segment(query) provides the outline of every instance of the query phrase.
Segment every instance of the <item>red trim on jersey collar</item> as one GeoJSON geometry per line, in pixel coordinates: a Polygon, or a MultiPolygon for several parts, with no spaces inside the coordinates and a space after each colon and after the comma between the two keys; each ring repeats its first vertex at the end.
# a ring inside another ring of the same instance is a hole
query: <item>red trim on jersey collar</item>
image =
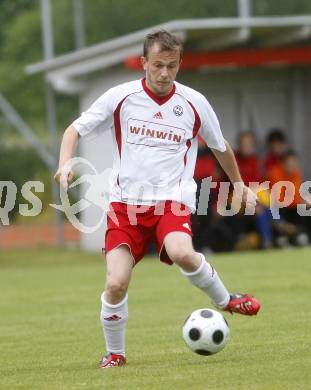
{"type": "Polygon", "coordinates": [[[175,84],[173,84],[173,86],[171,90],[167,95],[163,96],[159,96],[157,95],[147,87],[145,78],[144,77],[141,81],[144,90],[152,100],[154,100],[158,105],[162,105],[168,101],[174,94],[176,89],[175,84]]]}

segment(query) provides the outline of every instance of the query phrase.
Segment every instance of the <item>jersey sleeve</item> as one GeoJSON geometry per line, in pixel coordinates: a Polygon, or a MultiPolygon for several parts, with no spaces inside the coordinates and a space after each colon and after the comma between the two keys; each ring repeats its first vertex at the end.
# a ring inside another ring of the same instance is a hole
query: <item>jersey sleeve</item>
{"type": "Polygon", "coordinates": [[[115,88],[111,88],[106,92],[99,97],[95,102],[72,123],[72,125],[77,131],[81,137],[88,135],[96,131],[102,130],[106,130],[110,128],[113,122],[113,118],[115,95],[115,88]]]}
{"type": "Polygon", "coordinates": [[[224,138],[221,131],[218,119],[213,109],[205,97],[202,95],[200,107],[200,112],[199,112],[201,120],[201,126],[199,130],[199,135],[203,138],[209,148],[215,149],[219,151],[224,152],[226,149],[224,138]]]}

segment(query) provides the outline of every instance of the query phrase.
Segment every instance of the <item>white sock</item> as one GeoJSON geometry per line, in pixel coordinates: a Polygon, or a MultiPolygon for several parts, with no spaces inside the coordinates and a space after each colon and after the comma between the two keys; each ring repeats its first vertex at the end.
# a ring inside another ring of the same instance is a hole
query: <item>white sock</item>
{"type": "Polygon", "coordinates": [[[204,255],[200,254],[202,258],[201,264],[197,270],[193,272],[188,273],[181,269],[181,273],[188,278],[189,282],[199,288],[204,292],[209,295],[212,301],[217,307],[222,308],[226,307],[230,299],[229,293],[222,282],[217,273],[215,269],[206,261],[204,255]]]}
{"type": "Polygon", "coordinates": [[[126,326],[128,318],[128,295],[126,294],[125,298],[119,303],[114,305],[107,303],[105,299],[105,292],[101,296],[102,307],[101,308],[100,319],[102,324],[105,337],[106,341],[106,349],[108,353],[112,353],[125,355],[125,336],[126,326]]]}

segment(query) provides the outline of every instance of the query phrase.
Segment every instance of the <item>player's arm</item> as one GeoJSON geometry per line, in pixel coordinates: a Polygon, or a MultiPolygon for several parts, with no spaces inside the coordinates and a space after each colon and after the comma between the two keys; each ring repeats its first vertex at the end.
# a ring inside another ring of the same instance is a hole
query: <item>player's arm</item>
{"type": "Polygon", "coordinates": [[[73,178],[73,173],[69,165],[67,164],[73,156],[77,146],[79,138],[79,134],[75,128],[71,125],[65,130],[61,144],[60,150],[59,165],[57,171],[54,176],[54,179],[63,186],[66,190],[71,183],[73,178]]]}
{"type": "Polygon", "coordinates": [[[59,165],[58,169],[53,178],[67,190],[73,179],[73,173],[70,165],[70,161],[74,154],[80,136],[83,137],[91,133],[100,127],[105,130],[111,127],[115,108],[115,103],[120,97],[120,86],[112,88],[105,92],[96,100],[92,104],[88,109],[84,112],[65,130],[62,141],[60,150],[59,165]]]}
{"type": "Polygon", "coordinates": [[[252,204],[256,204],[257,198],[256,194],[249,188],[245,185],[242,179],[235,157],[234,153],[228,141],[224,140],[226,148],[226,150],[222,152],[215,149],[211,149],[222,168],[229,178],[232,184],[236,183],[240,183],[240,186],[235,186],[235,191],[242,191],[242,197],[243,201],[252,204]]]}

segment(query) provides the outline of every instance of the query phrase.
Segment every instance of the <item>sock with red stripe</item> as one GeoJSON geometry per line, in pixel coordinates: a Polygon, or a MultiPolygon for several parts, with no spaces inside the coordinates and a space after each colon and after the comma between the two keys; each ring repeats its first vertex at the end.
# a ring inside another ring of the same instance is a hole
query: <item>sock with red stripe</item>
{"type": "Polygon", "coordinates": [[[101,297],[102,306],[101,309],[100,317],[106,341],[106,349],[108,353],[119,354],[125,356],[125,334],[128,317],[128,297],[127,293],[123,300],[117,304],[113,305],[106,302],[105,297],[105,293],[103,293],[101,297]]]}

